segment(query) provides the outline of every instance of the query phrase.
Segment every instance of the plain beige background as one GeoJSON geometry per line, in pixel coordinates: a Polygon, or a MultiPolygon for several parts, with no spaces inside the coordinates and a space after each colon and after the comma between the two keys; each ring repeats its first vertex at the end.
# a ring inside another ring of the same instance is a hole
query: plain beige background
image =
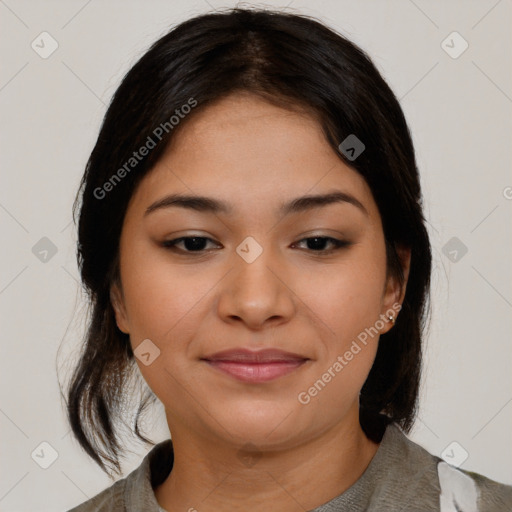
{"type": "MultiPolygon", "coordinates": [[[[400,99],[415,141],[433,250],[433,315],[426,351],[419,418],[410,437],[431,452],[451,462],[464,460],[460,466],[512,485],[512,321],[512,243],[511,108],[512,98],[511,59],[511,0],[445,1],[405,0],[322,1],[278,0],[264,4],[315,15],[365,49],[400,99]]],[[[151,43],[177,23],[193,15],[236,3],[198,0],[192,1],[92,0],[52,1],[0,0],[2,63],[0,74],[0,107],[2,116],[0,214],[3,247],[0,283],[2,334],[0,425],[1,438],[0,511],[66,511],[112,483],[85,455],[69,433],[57,382],[56,365],[67,368],[80,342],[84,327],[74,246],[76,238],[71,218],[72,201],[107,105],[122,76],[151,43]],[[45,59],[31,47],[33,41],[41,47],[41,36],[48,52],[54,39],[59,47],[45,59]],[[45,470],[40,465],[50,461],[54,449],[57,459],[45,470]],[[40,247],[50,248],[41,261],[40,247]]],[[[148,448],[130,442],[133,453],[123,466],[127,472],[136,467],[148,448]]],[[[169,435],[159,408],[154,413],[155,442],[169,435]]]]}

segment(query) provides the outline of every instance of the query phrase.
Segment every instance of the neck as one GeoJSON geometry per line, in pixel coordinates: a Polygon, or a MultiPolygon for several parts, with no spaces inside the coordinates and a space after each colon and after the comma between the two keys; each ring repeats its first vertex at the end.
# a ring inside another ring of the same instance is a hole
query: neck
{"type": "Polygon", "coordinates": [[[155,491],[157,501],[168,512],[184,511],[217,512],[231,511],[237,507],[255,512],[267,512],[272,502],[272,509],[288,512],[297,511],[299,506],[304,510],[311,510],[341,494],[358,480],[370,463],[380,445],[366,438],[358,421],[338,425],[314,439],[288,450],[260,452],[251,460],[251,453],[244,453],[247,457],[242,458],[239,448],[221,442],[215,443],[191,436],[188,430],[173,429],[174,465],[168,477],[155,491]]]}

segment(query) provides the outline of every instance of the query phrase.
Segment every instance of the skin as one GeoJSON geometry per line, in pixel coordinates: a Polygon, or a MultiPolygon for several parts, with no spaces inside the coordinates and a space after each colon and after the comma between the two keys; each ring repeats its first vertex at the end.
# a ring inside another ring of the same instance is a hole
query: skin
{"type": "MultiPolygon", "coordinates": [[[[385,244],[380,215],[368,185],[359,174],[342,162],[325,139],[319,124],[310,116],[276,107],[251,94],[236,93],[197,113],[178,131],[160,161],[139,185],[128,206],[120,240],[121,286],[113,285],[111,295],[119,328],[130,336],[133,349],[148,338],[161,352],[149,366],[136,359],[143,377],[164,405],[175,452],[174,467],[166,480],[154,491],[159,504],[170,512],[194,508],[200,512],[230,511],[238,507],[257,512],[272,509],[286,512],[310,510],[340,495],[361,476],[380,446],[367,438],[359,425],[359,393],[373,364],[380,336],[375,336],[306,406],[298,401],[298,394],[308,390],[366,328],[372,326],[395,304],[402,303],[405,290],[395,278],[386,276],[385,244]],[[218,351],[237,347],[282,349],[310,358],[302,367],[271,382],[255,384],[243,383],[214,369],[199,358],[218,351]],[[174,206],[144,214],[149,205],[171,193],[205,195],[231,203],[232,214],[195,211],[174,206]],[[280,203],[301,196],[335,191],[343,191],[360,200],[367,213],[349,203],[337,203],[286,216],[277,213],[280,203]],[[251,264],[238,255],[235,249],[250,235],[264,250],[251,264]],[[184,236],[200,236],[210,238],[194,253],[182,242],[173,250],[161,243],[184,236]],[[334,247],[328,242],[320,246],[305,240],[318,235],[350,241],[352,245],[321,255],[334,247]]],[[[400,253],[407,282],[411,252],[403,248],[400,253]]],[[[384,320],[381,335],[394,326],[384,320]]]]}

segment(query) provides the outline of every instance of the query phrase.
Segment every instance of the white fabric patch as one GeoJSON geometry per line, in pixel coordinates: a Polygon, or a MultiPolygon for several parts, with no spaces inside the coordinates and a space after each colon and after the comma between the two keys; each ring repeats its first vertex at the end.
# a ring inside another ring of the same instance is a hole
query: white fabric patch
{"type": "Polygon", "coordinates": [[[479,512],[477,505],[477,501],[479,496],[479,491],[473,479],[461,471],[445,462],[439,462],[437,467],[441,491],[440,498],[440,512],[479,512]]]}

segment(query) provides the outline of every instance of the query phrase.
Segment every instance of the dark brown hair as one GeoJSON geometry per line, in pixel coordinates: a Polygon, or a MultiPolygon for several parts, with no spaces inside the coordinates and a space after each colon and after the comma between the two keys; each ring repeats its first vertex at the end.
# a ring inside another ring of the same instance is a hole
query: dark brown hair
{"type": "MultiPolygon", "coordinates": [[[[387,423],[395,422],[408,433],[416,417],[422,355],[421,344],[429,311],[431,249],[422,209],[420,183],[411,136],[398,101],[367,55],[353,43],[316,20],[301,15],[258,9],[231,9],[222,12],[201,15],[181,23],[156,42],[127,73],[109,105],[95,145],[88,161],[74,205],[74,216],[78,215],[78,262],[83,284],[88,294],[91,316],[80,359],[71,377],[67,393],[67,414],[74,434],[82,447],[105,470],[120,473],[119,459],[124,450],[120,443],[119,428],[125,422],[128,384],[139,373],[128,337],[117,328],[110,298],[110,286],[119,280],[119,240],[127,205],[141,179],[153,168],[174,134],[199,111],[235,91],[248,91],[286,108],[300,107],[312,113],[321,125],[327,140],[342,160],[363,176],[372,192],[381,216],[385,238],[388,274],[404,279],[397,249],[401,246],[411,248],[411,267],[402,309],[393,329],[381,336],[375,361],[360,394],[360,424],[369,438],[379,443],[387,423]],[[352,133],[365,144],[365,150],[353,161],[337,148],[352,133]],[[133,166],[126,166],[135,151],[147,143],[149,136],[158,144],[133,166]],[[175,126],[169,120],[194,99],[194,109],[175,126]]],[[[148,387],[138,404],[133,426],[128,426],[141,440],[153,444],[139,429],[140,415],[156,398],[148,387]]]]}

